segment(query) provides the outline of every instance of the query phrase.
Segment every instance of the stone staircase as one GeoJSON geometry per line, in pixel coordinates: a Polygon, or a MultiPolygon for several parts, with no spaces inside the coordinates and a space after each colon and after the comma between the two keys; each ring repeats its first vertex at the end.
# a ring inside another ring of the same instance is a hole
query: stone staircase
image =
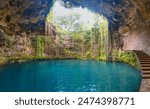
{"type": "Polygon", "coordinates": [[[139,61],[140,67],[141,65],[141,70],[143,74],[142,77],[145,79],[150,79],[150,56],[147,54],[141,51],[134,51],[136,54],[139,61]]]}

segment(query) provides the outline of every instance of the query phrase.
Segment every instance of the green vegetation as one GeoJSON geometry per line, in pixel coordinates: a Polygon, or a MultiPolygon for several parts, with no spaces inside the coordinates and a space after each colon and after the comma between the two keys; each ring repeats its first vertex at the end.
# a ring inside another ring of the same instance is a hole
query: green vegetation
{"type": "Polygon", "coordinates": [[[39,57],[39,59],[44,57],[44,46],[45,48],[44,44],[45,42],[44,37],[40,36],[37,36],[36,39],[36,55],[38,59],[39,57]]]}
{"type": "Polygon", "coordinates": [[[114,44],[119,42],[119,41],[118,37],[114,34],[110,32],[111,36],[109,36],[108,29],[109,26],[108,23],[107,19],[105,17],[95,14],[94,15],[94,19],[95,21],[93,25],[87,27],[86,25],[81,22],[80,21],[81,15],[78,13],[74,13],[74,11],[71,11],[73,12],[69,14],[64,16],[52,14],[52,12],[51,11],[47,18],[47,22],[49,22],[53,24],[55,26],[60,38],[62,39],[65,37],[69,37],[71,41],[70,42],[68,41],[69,44],[74,46],[72,46],[68,47],[64,45],[64,51],[63,49],[64,56],[69,58],[86,59],[93,59],[106,61],[110,58],[113,61],[119,61],[127,63],[133,66],[137,67],[136,60],[134,53],[130,52],[119,52],[119,46],[120,45],[114,44]]]}
{"type": "Polygon", "coordinates": [[[3,64],[7,63],[7,58],[2,55],[4,54],[0,54],[0,65],[3,64]]]}
{"type": "MultiPolygon", "coordinates": [[[[106,60],[106,51],[108,44],[105,44],[109,41],[107,41],[108,37],[108,22],[106,18],[102,16],[95,14],[94,17],[95,23],[90,26],[86,27],[86,25],[82,23],[79,19],[81,18],[81,15],[73,12],[67,15],[63,16],[58,16],[56,17],[50,12],[47,18],[47,25],[49,25],[49,28],[53,23],[53,25],[56,29],[57,33],[58,34],[60,39],[63,42],[59,44],[64,47],[64,48],[63,52],[65,57],[67,56],[68,58],[73,57],[71,58],[88,59],[93,59],[102,60],[106,60]],[[71,41],[66,41],[66,44],[64,44],[65,40],[69,40],[71,41]],[[66,46],[69,45],[71,46],[66,46]]],[[[54,44],[55,47],[58,44],[54,44]]],[[[50,31],[52,30],[48,30],[46,31],[50,31]]],[[[56,35],[55,37],[57,37],[56,35]]]]}
{"type": "Polygon", "coordinates": [[[125,52],[121,52],[119,58],[118,59],[119,61],[127,63],[137,68],[139,68],[139,66],[138,66],[135,54],[131,51],[127,51],[125,52]]]}
{"type": "Polygon", "coordinates": [[[27,36],[28,35],[23,35],[19,37],[15,36],[11,38],[9,38],[4,34],[0,34],[0,41],[1,39],[0,45],[0,49],[2,48],[1,52],[0,53],[0,63],[13,62],[21,62],[25,60],[42,59],[91,59],[107,61],[108,60],[125,62],[133,66],[137,67],[136,63],[136,59],[133,52],[119,52],[119,47],[121,46],[115,43],[119,43],[119,39],[116,34],[111,33],[111,29],[109,32],[108,29],[110,25],[109,26],[107,19],[104,17],[90,12],[93,16],[90,20],[85,18],[86,19],[83,19],[81,13],[75,12],[67,12],[70,14],[60,15],[55,15],[58,14],[53,12],[55,11],[51,11],[47,17],[45,24],[45,35],[42,35],[34,34],[27,36]]]}
{"type": "Polygon", "coordinates": [[[50,52],[50,48],[47,48],[46,45],[48,46],[49,44],[52,48],[52,44],[51,40],[53,39],[49,39],[47,36],[39,35],[34,35],[31,40],[32,44],[32,46],[34,49],[34,56],[32,58],[38,59],[42,59],[47,58],[46,55],[47,50],[45,49],[49,49],[50,52]]]}

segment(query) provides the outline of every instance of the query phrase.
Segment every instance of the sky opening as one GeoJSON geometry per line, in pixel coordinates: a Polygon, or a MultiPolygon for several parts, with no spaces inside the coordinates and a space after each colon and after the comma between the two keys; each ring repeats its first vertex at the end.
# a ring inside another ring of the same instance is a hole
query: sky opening
{"type": "MultiPolygon", "coordinates": [[[[79,23],[84,29],[82,30],[87,30],[91,29],[95,24],[101,25],[99,24],[105,20],[103,16],[101,16],[98,14],[96,14],[86,8],[78,7],[67,8],[62,5],[61,1],[56,1],[54,4],[52,9],[51,10],[52,14],[53,12],[53,18],[52,20],[54,24],[57,24],[60,20],[58,18],[66,17],[67,19],[70,15],[71,16],[73,17],[74,15],[78,16],[78,18],[75,23],[79,23]]],[[[62,25],[61,28],[65,30],[68,30],[69,27],[67,27],[64,25],[62,25]]],[[[73,31],[73,27],[72,29],[69,30],[72,31],[73,31]]],[[[72,28],[74,25],[75,24],[72,24],[72,28]]]]}

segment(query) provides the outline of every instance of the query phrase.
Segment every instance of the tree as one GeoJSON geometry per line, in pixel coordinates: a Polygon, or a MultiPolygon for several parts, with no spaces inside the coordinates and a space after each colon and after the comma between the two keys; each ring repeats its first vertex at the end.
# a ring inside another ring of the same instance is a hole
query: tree
{"type": "Polygon", "coordinates": [[[60,28],[64,29],[66,31],[76,31],[80,29],[80,22],[79,21],[80,15],[76,13],[72,13],[67,16],[57,16],[57,18],[54,18],[54,23],[56,26],[60,26],[60,28]]]}
{"type": "MultiPolygon", "coordinates": [[[[59,37],[62,37],[63,40],[63,36],[67,36],[71,38],[73,45],[73,49],[68,49],[71,51],[75,53],[77,53],[83,56],[86,56],[95,58],[106,59],[110,53],[109,54],[110,48],[109,50],[110,45],[110,41],[108,38],[108,23],[107,19],[102,16],[95,14],[94,13],[95,18],[95,22],[93,22],[94,24],[89,23],[86,24],[80,21],[81,17],[81,14],[74,12],[71,13],[62,15],[56,15],[56,16],[51,13],[49,15],[47,18],[47,21],[51,23],[55,26],[57,31],[58,31],[59,37]],[[88,24],[88,29],[87,27],[88,24]]],[[[58,54],[58,50],[56,50],[58,54]]],[[[57,46],[56,43],[55,46],[57,46]]],[[[57,49],[57,47],[55,48],[57,49]]],[[[91,21],[92,23],[92,20],[91,21]]]]}

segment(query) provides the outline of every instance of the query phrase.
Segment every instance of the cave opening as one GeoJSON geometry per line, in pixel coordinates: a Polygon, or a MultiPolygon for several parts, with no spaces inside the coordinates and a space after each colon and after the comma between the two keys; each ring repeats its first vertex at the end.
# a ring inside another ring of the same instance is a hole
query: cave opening
{"type": "Polygon", "coordinates": [[[18,60],[21,58],[25,59],[29,59],[58,58],[93,59],[103,60],[120,61],[124,61],[128,63],[128,59],[132,61],[129,63],[135,66],[135,59],[133,53],[126,53],[123,51],[124,43],[126,40],[124,41],[120,31],[126,32],[126,29],[120,29],[122,16],[113,10],[118,6],[124,6],[124,2],[117,2],[116,0],[110,1],[105,1],[101,0],[101,1],[96,0],[92,1],[80,0],[82,1],[70,0],[42,0],[38,2],[34,1],[34,2],[30,4],[25,8],[23,10],[19,10],[19,7],[24,6],[30,2],[27,2],[18,7],[18,2],[13,2],[9,4],[12,9],[13,7],[16,13],[17,17],[14,17],[9,11],[4,16],[4,20],[1,24],[0,31],[2,42],[0,42],[1,49],[2,59],[7,62],[8,56],[10,60],[18,60]]]}
{"type": "Polygon", "coordinates": [[[108,53],[108,49],[109,43],[108,38],[109,40],[108,33],[108,22],[107,18],[102,15],[96,13],[91,11],[87,8],[79,7],[71,7],[69,3],[65,4],[62,1],[58,0],[54,2],[53,6],[47,16],[45,24],[45,36],[50,37],[56,50],[55,54],[56,56],[60,55],[59,49],[63,46],[65,54],[70,53],[69,55],[74,55],[81,58],[86,58],[101,59],[106,60],[108,53]]]}
{"type": "MultiPolygon", "coordinates": [[[[65,48],[65,52],[70,53],[69,55],[71,55],[83,58],[90,58],[104,60],[127,60],[122,57],[125,53],[123,51],[123,43],[118,32],[116,32],[116,28],[117,29],[119,24],[118,23],[114,24],[112,24],[116,22],[112,22],[112,18],[120,19],[120,16],[116,15],[111,16],[111,17],[107,15],[107,10],[105,13],[105,9],[101,8],[102,9],[96,8],[95,7],[95,6],[89,2],[84,2],[80,4],[76,4],[75,2],[62,0],[56,0],[51,8],[46,18],[45,25],[45,36],[52,36],[51,39],[53,43],[54,44],[52,44],[54,48],[50,48],[52,49],[56,48],[55,53],[52,55],[59,56],[63,53],[58,52],[58,50],[62,52],[61,48],[61,47],[65,48]],[[87,6],[83,6],[84,3],[87,6]]],[[[130,56],[133,53],[129,53],[130,56]]],[[[47,54],[51,54],[50,52],[47,54]]],[[[63,52],[65,55],[66,53],[63,52]]],[[[50,46],[49,43],[48,46],[50,46]]]]}

